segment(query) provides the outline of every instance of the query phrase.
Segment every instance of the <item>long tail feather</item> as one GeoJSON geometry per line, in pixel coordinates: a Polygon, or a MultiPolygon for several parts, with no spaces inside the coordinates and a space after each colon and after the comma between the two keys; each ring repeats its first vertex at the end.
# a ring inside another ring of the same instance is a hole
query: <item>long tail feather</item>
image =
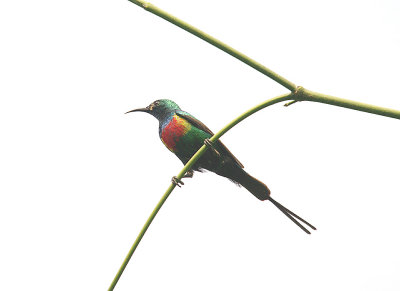
{"type": "Polygon", "coordinates": [[[312,234],[305,226],[300,223],[302,223],[314,230],[317,229],[311,224],[290,210],[275,200],[270,197],[270,191],[266,185],[260,181],[250,175],[242,169],[239,169],[239,171],[232,171],[229,173],[236,173],[232,176],[226,176],[235,182],[240,184],[244,187],[256,197],[261,200],[269,200],[285,215],[307,234],[312,234]]]}
{"type": "Polygon", "coordinates": [[[298,226],[305,232],[308,234],[310,234],[312,233],[299,222],[300,221],[302,222],[311,228],[311,229],[316,230],[316,227],[315,227],[305,220],[290,210],[288,209],[278,202],[270,197],[267,199],[269,200],[283,213],[298,226]],[[297,218],[299,221],[296,220],[297,218]]]}

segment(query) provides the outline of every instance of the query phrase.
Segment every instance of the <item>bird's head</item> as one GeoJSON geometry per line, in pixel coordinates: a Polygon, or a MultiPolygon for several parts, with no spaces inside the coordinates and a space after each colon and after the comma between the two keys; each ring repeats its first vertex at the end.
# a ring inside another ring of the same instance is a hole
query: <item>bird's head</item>
{"type": "Polygon", "coordinates": [[[174,101],[166,99],[161,99],[153,102],[148,106],[144,108],[140,108],[136,109],[126,112],[126,113],[137,112],[145,112],[150,114],[160,120],[166,117],[177,110],[180,110],[180,108],[174,101]]]}

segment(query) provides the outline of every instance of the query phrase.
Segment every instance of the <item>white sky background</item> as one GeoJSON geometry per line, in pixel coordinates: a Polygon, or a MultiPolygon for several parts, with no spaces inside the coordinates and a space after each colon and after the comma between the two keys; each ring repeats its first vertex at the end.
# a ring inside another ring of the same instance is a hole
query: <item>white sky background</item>
{"type": "MultiPolygon", "coordinates": [[[[171,177],[181,171],[182,165],[158,140],[158,124],[153,117],[141,113],[124,115],[125,111],[144,106],[159,98],[172,99],[215,131],[249,108],[287,91],[263,75],[197,38],[125,0],[49,1],[20,1],[0,2],[0,223],[0,290],[106,290],[148,216],[168,186],[171,177]]],[[[318,230],[310,236],[305,234],[269,203],[258,201],[245,190],[212,173],[199,174],[174,191],[149,229],[120,280],[117,290],[400,290],[400,285],[399,139],[400,121],[332,106],[302,102],[286,108],[281,104],[267,108],[243,122],[225,135],[222,140],[245,166],[248,172],[269,185],[274,198],[317,226],[318,230]]],[[[152,3],[218,38],[296,83],[314,91],[400,110],[399,74],[400,62],[400,1],[390,1],[158,1],[152,3]]]]}

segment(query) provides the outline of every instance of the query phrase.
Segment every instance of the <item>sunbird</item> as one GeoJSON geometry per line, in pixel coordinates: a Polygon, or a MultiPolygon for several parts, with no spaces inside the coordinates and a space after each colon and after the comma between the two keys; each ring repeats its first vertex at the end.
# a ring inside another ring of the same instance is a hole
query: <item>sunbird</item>
{"type": "MultiPolygon", "coordinates": [[[[166,99],[161,99],[155,101],[145,108],[138,108],[125,113],[138,112],[147,112],[159,120],[159,136],[164,145],[180,159],[185,165],[195,153],[205,144],[210,148],[206,151],[194,165],[183,177],[192,178],[195,170],[201,172],[205,169],[227,178],[236,184],[245,188],[261,201],[267,200],[271,201],[274,205],[306,233],[311,233],[301,222],[316,231],[315,227],[275,200],[271,198],[269,189],[265,184],[248,174],[244,169],[243,165],[228,149],[222,142],[218,140],[212,143],[209,139],[214,135],[210,129],[200,121],[190,114],[182,110],[174,101],[166,99]]],[[[185,184],[176,177],[172,177],[172,182],[178,186],[185,184]]]]}

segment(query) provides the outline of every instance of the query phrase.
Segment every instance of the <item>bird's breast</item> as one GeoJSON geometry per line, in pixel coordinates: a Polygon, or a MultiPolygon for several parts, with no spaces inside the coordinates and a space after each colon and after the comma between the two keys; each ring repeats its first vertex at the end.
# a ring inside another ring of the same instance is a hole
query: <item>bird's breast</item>
{"type": "Polygon", "coordinates": [[[182,118],[176,115],[174,115],[170,121],[165,125],[163,127],[161,131],[161,139],[164,144],[170,151],[175,152],[176,150],[177,145],[182,136],[183,136],[191,129],[191,125],[189,122],[182,118]]]}

